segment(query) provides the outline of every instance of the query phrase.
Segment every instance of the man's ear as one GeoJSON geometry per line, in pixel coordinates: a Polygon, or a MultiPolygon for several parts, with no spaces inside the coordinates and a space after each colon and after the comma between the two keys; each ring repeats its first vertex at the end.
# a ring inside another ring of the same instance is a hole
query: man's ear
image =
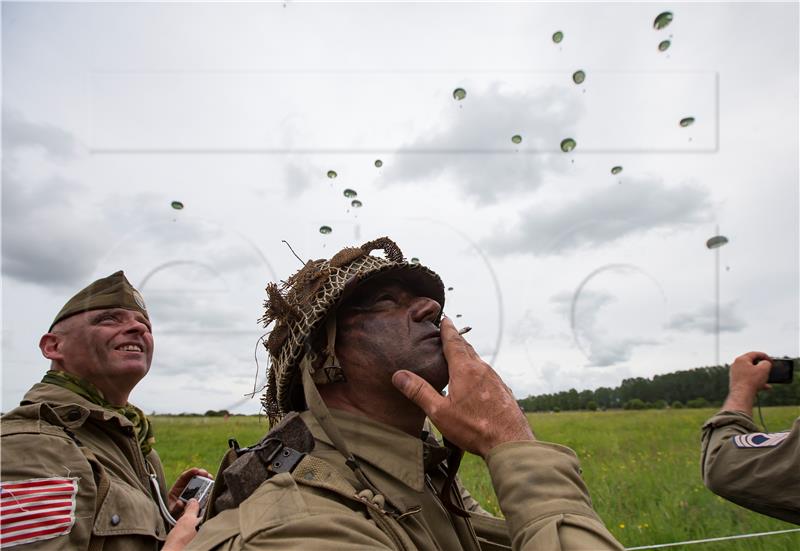
{"type": "Polygon", "coordinates": [[[40,338],[39,347],[43,356],[46,358],[54,361],[63,359],[63,354],[61,350],[63,339],[62,335],[54,333],[46,333],[40,338]]]}

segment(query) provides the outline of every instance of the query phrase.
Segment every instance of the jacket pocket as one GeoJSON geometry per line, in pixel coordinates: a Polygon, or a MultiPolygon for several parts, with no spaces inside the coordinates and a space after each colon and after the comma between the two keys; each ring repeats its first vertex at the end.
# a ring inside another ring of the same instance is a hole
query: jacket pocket
{"type": "Polygon", "coordinates": [[[107,536],[132,535],[148,536],[160,541],[164,541],[166,537],[166,529],[157,506],[151,497],[140,490],[113,480],[97,513],[93,528],[93,534],[97,536],[107,536]]]}

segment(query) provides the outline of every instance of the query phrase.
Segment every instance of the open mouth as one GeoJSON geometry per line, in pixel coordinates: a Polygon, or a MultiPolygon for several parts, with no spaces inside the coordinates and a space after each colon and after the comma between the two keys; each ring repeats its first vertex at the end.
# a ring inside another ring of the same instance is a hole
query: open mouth
{"type": "Polygon", "coordinates": [[[115,348],[118,350],[130,352],[139,352],[139,353],[143,352],[143,350],[141,346],[137,344],[124,344],[117,347],[115,348]]]}

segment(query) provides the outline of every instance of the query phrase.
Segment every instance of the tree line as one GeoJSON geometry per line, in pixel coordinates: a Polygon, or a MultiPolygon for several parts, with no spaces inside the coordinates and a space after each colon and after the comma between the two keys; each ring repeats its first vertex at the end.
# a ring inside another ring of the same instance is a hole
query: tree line
{"type": "MultiPolygon", "coordinates": [[[[578,391],[574,389],[551,394],[534,395],[518,400],[519,405],[527,412],[549,411],[615,409],[677,408],[684,407],[719,407],[727,395],[729,365],[702,367],[663,374],[647,378],[639,377],[624,379],[619,387],[601,387],[594,390],[578,391]]],[[[781,405],[800,405],[800,374],[795,374],[793,384],[772,385],[772,391],[760,393],[761,406],[781,405]]]]}

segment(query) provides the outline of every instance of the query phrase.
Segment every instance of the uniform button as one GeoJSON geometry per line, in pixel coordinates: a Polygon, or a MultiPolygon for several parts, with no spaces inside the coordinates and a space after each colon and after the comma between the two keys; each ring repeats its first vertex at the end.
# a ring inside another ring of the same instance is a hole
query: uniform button
{"type": "Polygon", "coordinates": [[[78,421],[81,417],[81,413],[78,409],[73,409],[68,412],[67,416],[67,420],[70,421],[78,421]]]}
{"type": "Polygon", "coordinates": [[[115,514],[111,516],[111,520],[110,521],[112,525],[113,526],[117,526],[120,522],[120,517],[116,514],[115,514]]]}

